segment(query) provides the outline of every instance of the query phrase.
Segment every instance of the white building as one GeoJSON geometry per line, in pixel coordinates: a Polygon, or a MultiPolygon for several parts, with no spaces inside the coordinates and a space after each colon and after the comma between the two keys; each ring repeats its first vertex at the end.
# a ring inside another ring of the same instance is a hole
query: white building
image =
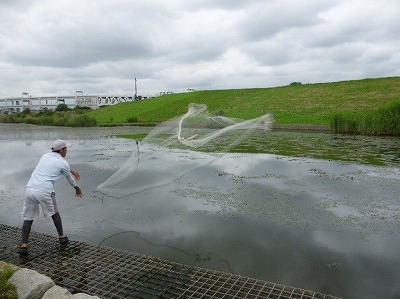
{"type": "Polygon", "coordinates": [[[88,107],[92,109],[96,109],[102,106],[113,105],[118,103],[132,101],[142,99],[141,97],[137,99],[133,96],[108,96],[86,95],[64,96],[56,96],[34,97],[29,96],[27,93],[23,93],[22,97],[6,98],[0,99],[0,113],[17,113],[21,112],[28,107],[32,111],[40,111],[44,109],[55,110],[59,104],[65,104],[71,109],[79,106],[88,107]]]}

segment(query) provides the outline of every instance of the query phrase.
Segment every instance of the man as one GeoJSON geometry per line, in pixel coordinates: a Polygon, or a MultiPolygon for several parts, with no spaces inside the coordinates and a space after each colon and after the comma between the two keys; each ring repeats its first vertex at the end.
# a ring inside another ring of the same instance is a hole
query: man
{"type": "Polygon", "coordinates": [[[28,240],[33,220],[39,218],[39,205],[40,205],[44,216],[47,217],[51,216],[59,236],[59,241],[61,245],[66,245],[69,239],[63,233],[62,223],[60,215],[58,211],[55,197],[54,184],[62,174],[66,177],[71,186],[75,188],[75,196],[80,197],[83,195],[82,190],[77,186],[76,180],[80,181],[80,174],[70,169],[68,162],[64,158],[67,154],[67,144],[62,140],[55,140],[51,149],[53,152],[44,154],[41,158],[38,164],[32,173],[31,177],[26,186],[25,200],[22,213],[23,224],[22,229],[22,241],[18,253],[22,255],[28,254],[28,240]]]}

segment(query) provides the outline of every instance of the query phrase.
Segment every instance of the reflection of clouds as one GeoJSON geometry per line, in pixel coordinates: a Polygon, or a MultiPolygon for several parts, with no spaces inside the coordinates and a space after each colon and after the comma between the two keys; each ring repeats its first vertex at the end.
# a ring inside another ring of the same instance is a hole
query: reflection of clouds
{"type": "Polygon", "coordinates": [[[398,283],[398,277],[400,277],[400,253],[398,249],[400,245],[400,239],[392,236],[383,234],[369,237],[367,240],[362,240],[349,234],[332,234],[322,231],[315,231],[312,235],[316,246],[324,248],[322,251],[331,253],[333,252],[337,253],[337,258],[333,260],[333,265],[340,265],[341,269],[345,270],[345,275],[343,275],[342,287],[347,293],[340,294],[345,298],[396,298],[400,293],[400,287],[398,283]]]}
{"type": "Polygon", "coordinates": [[[19,188],[23,189],[32,171],[36,165],[41,155],[36,149],[41,147],[39,144],[33,143],[30,145],[26,145],[24,141],[8,141],[10,142],[1,143],[0,148],[1,165],[2,169],[0,176],[0,188],[4,190],[11,188],[19,188]]]}
{"type": "Polygon", "coordinates": [[[372,236],[369,236],[368,239],[354,238],[354,235],[350,234],[340,234],[330,233],[319,230],[312,233],[312,237],[317,244],[329,249],[329,251],[333,251],[344,254],[348,256],[357,255],[373,256],[394,259],[392,260],[399,261],[400,259],[400,253],[398,249],[400,246],[400,239],[389,235],[384,234],[372,236]],[[340,238],[340,242],[338,242],[338,238],[340,238]]]}
{"type": "Polygon", "coordinates": [[[332,211],[335,215],[342,218],[354,216],[352,217],[362,217],[362,214],[356,209],[352,207],[350,207],[346,205],[339,204],[329,209],[328,210],[332,211]]]}
{"type": "Polygon", "coordinates": [[[303,180],[305,176],[309,176],[312,169],[317,169],[322,173],[338,176],[348,172],[356,172],[365,167],[352,164],[344,164],[340,162],[334,162],[301,158],[296,158],[263,154],[242,154],[238,155],[230,154],[225,154],[222,158],[213,163],[219,166],[224,171],[238,175],[249,176],[254,176],[269,173],[279,176],[286,176],[292,179],[298,179],[303,180]]]}
{"type": "MultiPolygon", "coordinates": [[[[231,173],[238,175],[248,176],[261,175],[267,173],[290,173],[293,175],[301,176],[303,170],[290,163],[288,163],[286,158],[281,158],[277,156],[265,154],[243,154],[237,155],[226,154],[222,158],[217,160],[214,164],[219,166],[223,171],[231,173]]],[[[296,158],[291,160],[297,160],[296,158]]]]}
{"type": "Polygon", "coordinates": [[[261,161],[271,160],[273,156],[265,155],[254,155],[249,156],[245,155],[236,155],[226,154],[215,161],[213,165],[220,168],[224,172],[236,174],[240,175],[244,175],[248,173],[252,173],[257,172],[258,167],[261,161]]]}
{"type": "Polygon", "coordinates": [[[234,181],[238,181],[236,188],[226,201],[226,205],[234,206],[239,212],[253,216],[262,217],[290,225],[323,229],[331,231],[342,231],[353,232],[365,236],[379,232],[400,234],[398,228],[400,223],[398,198],[400,178],[397,174],[399,169],[349,164],[319,160],[286,158],[267,155],[226,155],[214,163],[212,167],[220,167],[213,171],[219,171],[234,181]]]}
{"type": "MultiPolygon", "coordinates": [[[[299,275],[298,270],[293,271],[293,266],[306,272],[311,265],[307,264],[310,259],[305,258],[300,261],[296,257],[302,255],[307,256],[311,254],[310,249],[310,238],[306,233],[294,234],[287,229],[279,226],[270,227],[247,218],[232,218],[228,220],[217,216],[194,214],[181,215],[178,224],[170,220],[168,213],[163,213],[149,229],[142,231],[141,238],[145,239],[156,248],[151,248],[152,253],[159,248],[166,258],[173,258],[175,254],[173,247],[182,250],[192,256],[198,255],[203,256],[209,255],[216,257],[216,261],[211,259],[207,266],[213,266],[214,262],[226,261],[224,267],[228,267],[236,273],[244,275],[254,275],[255,271],[260,278],[266,278],[270,275],[280,278],[290,276],[294,277],[299,275]],[[286,261],[270,256],[286,256],[286,261]],[[165,250],[166,246],[171,248],[170,257],[165,250]],[[292,256],[295,250],[296,255],[292,256]]],[[[128,240],[122,235],[115,236],[115,241],[128,250],[136,245],[136,240],[128,240]],[[117,238],[123,238],[123,242],[118,242],[117,238]]],[[[196,260],[187,260],[191,265],[198,265],[196,260]]],[[[317,252],[316,259],[323,258],[322,254],[317,252]]]]}

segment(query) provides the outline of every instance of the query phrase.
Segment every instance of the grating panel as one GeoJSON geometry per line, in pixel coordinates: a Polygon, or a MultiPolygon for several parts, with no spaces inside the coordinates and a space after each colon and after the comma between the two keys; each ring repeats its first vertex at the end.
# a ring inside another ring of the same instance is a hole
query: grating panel
{"type": "Polygon", "coordinates": [[[103,298],[117,299],[128,298],[180,298],[184,299],[195,298],[229,298],[252,299],[257,298],[280,299],[331,299],[338,298],[316,292],[294,288],[228,273],[184,265],[130,252],[72,241],[64,248],[59,247],[57,238],[35,232],[31,232],[29,255],[23,258],[17,254],[18,245],[21,234],[20,229],[0,224],[1,237],[0,242],[0,260],[35,270],[52,278],[56,284],[66,288],[73,293],[83,292],[103,298]]]}

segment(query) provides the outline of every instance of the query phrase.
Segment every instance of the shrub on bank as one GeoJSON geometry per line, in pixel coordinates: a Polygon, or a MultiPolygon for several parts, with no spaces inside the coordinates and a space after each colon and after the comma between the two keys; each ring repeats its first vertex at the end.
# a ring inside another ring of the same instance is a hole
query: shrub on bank
{"type": "Polygon", "coordinates": [[[81,115],[72,115],[66,124],[66,125],[74,127],[85,127],[96,126],[97,124],[97,123],[96,119],[88,116],[89,115],[83,114],[79,114],[81,115]]]}
{"type": "Polygon", "coordinates": [[[85,114],[72,112],[56,112],[48,110],[44,110],[37,113],[21,113],[9,115],[0,115],[0,123],[22,123],[38,125],[53,126],[64,126],[83,127],[96,126],[97,124],[96,119],[85,114]]]}
{"type": "Polygon", "coordinates": [[[10,115],[0,115],[0,123],[15,123],[15,122],[14,118],[10,115]]]}
{"type": "Polygon", "coordinates": [[[363,114],[345,113],[336,114],[332,119],[331,124],[331,130],[335,133],[360,134],[369,135],[377,135],[400,136],[400,101],[387,107],[372,111],[364,112],[363,114]]]}

